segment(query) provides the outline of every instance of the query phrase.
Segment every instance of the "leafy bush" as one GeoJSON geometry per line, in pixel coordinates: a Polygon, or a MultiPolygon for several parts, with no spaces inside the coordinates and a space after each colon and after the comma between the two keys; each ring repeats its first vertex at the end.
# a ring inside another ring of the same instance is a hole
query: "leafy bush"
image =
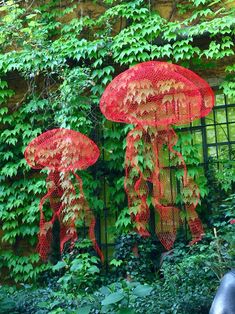
{"type": "Polygon", "coordinates": [[[14,314],[18,313],[16,310],[16,305],[14,301],[11,297],[12,292],[14,292],[14,288],[9,288],[9,289],[6,287],[1,287],[0,285],[0,314],[10,313],[14,314]]]}
{"type": "Polygon", "coordinates": [[[160,258],[161,246],[154,238],[142,238],[139,234],[135,233],[131,233],[127,234],[124,234],[118,237],[115,247],[114,259],[110,263],[111,266],[113,266],[113,272],[115,272],[117,276],[127,278],[143,281],[149,281],[153,280],[159,267],[160,258]]]}
{"type": "MultiPolygon", "coordinates": [[[[55,291],[49,288],[40,288],[36,289],[29,285],[25,285],[19,290],[15,288],[9,287],[0,287],[0,313],[3,314],[9,313],[14,314],[56,314],[58,313],[75,314],[79,313],[77,309],[84,308],[83,303],[87,304],[87,300],[83,301],[81,296],[79,295],[75,297],[73,294],[69,293],[65,294],[64,292],[55,291]]],[[[85,314],[87,312],[82,312],[80,313],[85,314]]]]}
{"type": "MultiPolygon", "coordinates": [[[[26,286],[22,289],[11,294],[6,290],[4,292],[9,301],[7,303],[10,308],[12,313],[30,313],[41,314],[48,313],[52,314],[63,313],[73,314],[78,313],[96,314],[101,313],[133,314],[143,313],[150,314],[154,313],[163,314],[171,314],[208,313],[213,298],[221,278],[228,269],[234,264],[226,241],[221,241],[220,235],[215,236],[213,233],[208,233],[201,242],[193,246],[186,246],[182,244],[178,244],[176,248],[164,255],[163,263],[160,272],[152,277],[152,284],[141,283],[131,280],[124,280],[120,279],[106,286],[100,288],[96,285],[98,272],[91,276],[89,268],[97,265],[93,257],[86,253],[76,253],[75,257],[71,260],[62,261],[52,267],[58,272],[63,271],[59,280],[62,284],[61,288],[57,285],[55,290],[48,288],[40,288],[36,290],[26,286]],[[91,282],[96,290],[91,289],[91,282]],[[74,279],[78,276],[78,284],[74,279]],[[83,275],[85,280],[80,280],[83,275]],[[69,275],[69,281],[65,280],[69,275]]],[[[223,228],[224,232],[228,226],[230,232],[235,226],[230,224],[223,228]]],[[[0,303],[0,308],[6,306],[6,303],[0,303]]],[[[131,239],[137,239],[132,234],[131,239]]]]}
{"type": "Polygon", "coordinates": [[[99,269],[100,262],[99,258],[89,253],[89,249],[91,245],[90,241],[84,241],[75,243],[74,249],[70,252],[64,255],[62,260],[53,266],[52,269],[57,275],[59,274],[60,276],[57,281],[57,283],[61,289],[67,292],[72,292],[74,293],[81,292],[81,289],[90,290],[94,290],[98,283],[99,279],[100,267],[99,269]],[[83,252],[81,252],[81,247],[83,247],[83,252]]]}
{"type": "Polygon", "coordinates": [[[135,314],[134,307],[133,307],[137,299],[141,299],[146,297],[150,295],[150,294],[153,289],[151,286],[144,284],[144,285],[137,282],[131,282],[123,280],[125,281],[116,282],[105,287],[101,287],[96,295],[101,299],[100,309],[102,313],[116,313],[123,314],[121,313],[135,314]]]}
{"type": "Polygon", "coordinates": [[[190,254],[185,250],[179,248],[174,250],[173,254],[166,257],[161,270],[161,274],[162,278],[155,281],[151,297],[147,299],[144,303],[140,300],[137,300],[135,307],[136,313],[141,313],[145,312],[150,314],[156,312],[160,314],[168,314],[177,313],[181,314],[198,313],[208,313],[216,289],[219,281],[210,264],[214,258],[209,252],[198,252],[194,254],[190,254]]]}
{"type": "Polygon", "coordinates": [[[88,313],[135,313],[132,311],[126,312],[128,308],[133,308],[134,301],[139,298],[143,298],[149,295],[153,288],[148,285],[143,285],[136,282],[120,281],[100,288],[99,290],[92,295],[83,296],[79,295],[74,296],[74,294],[55,291],[49,288],[44,288],[34,289],[30,286],[26,286],[22,289],[18,290],[11,288],[1,288],[0,313],[4,314],[8,312],[14,314],[47,314],[66,313],[71,314],[79,313],[83,314],[88,313]]]}

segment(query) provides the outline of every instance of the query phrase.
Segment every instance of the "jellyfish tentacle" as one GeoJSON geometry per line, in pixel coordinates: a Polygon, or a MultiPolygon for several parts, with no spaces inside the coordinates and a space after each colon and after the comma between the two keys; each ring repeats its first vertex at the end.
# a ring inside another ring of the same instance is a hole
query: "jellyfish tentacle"
{"type": "MultiPolygon", "coordinates": [[[[192,245],[197,242],[201,240],[204,233],[203,226],[201,222],[195,209],[197,205],[197,203],[192,203],[190,204],[186,204],[187,215],[187,219],[190,230],[192,235],[192,239],[189,244],[192,245]]],[[[199,199],[200,196],[199,191],[197,195],[198,199],[199,199]]],[[[198,200],[197,201],[198,203],[198,200]]]]}
{"type": "Polygon", "coordinates": [[[99,256],[101,260],[102,263],[104,263],[104,257],[103,253],[98,244],[96,240],[95,230],[96,220],[94,216],[93,215],[91,222],[90,221],[89,232],[89,236],[93,244],[93,246],[95,250],[99,256]]]}
{"type": "Polygon", "coordinates": [[[77,238],[77,235],[75,225],[73,221],[73,218],[72,220],[65,215],[68,214],[68,209],[71,209],[70,205],[73,205],[73,196],[72,199],[72,203],[71,200],[71,195],[75,195],[75,190],[69,177],[69,173],[68,172],[65,172],[61,173],[60,178],[57,182],[58,194],[59,192],[60,205],[58,209],[56,210],[54,218],[55,220],[57,217],[60,223],[60,251],[62,254],[64,246],[67,241],[71,241],[70,247],[71,246],[72,246],[74,242],[77,238]]]}
{"type": "Polygon", "coordinates": [[[73,226],[71,226],[68,228],[64,226],[61,228],[60,235],[61,240],[60,241],[60,249],[61,253],[62,253],[64,246],[64,245],[67,241],[71,241],[70,247],[73,247],[74,243],[77,239],[77,233],[76,235],[75,225],[73,226]]]}
{"type": "MultiPolygon", "coordinates": [[[[61,178],[61,174],[59,171],[53,170],[55,171],[50,171],[50,172],[47,179],[48,185],[49,183],[53,187],[53,191],[51,192],[49,197],[50,201],[50,206],[53,211],[53,215],[50,221],[48,222],[51,226],[51,228],[57,219],[58,219],[60,226],[60,236],[59,234],[60,240],[60,253],[62,253],[65,242],[66,242],[71,239],[71,235],[67,237],[68,233],[68,229],[69,229],[66,224],[63,220],[65,205],[63,201],[63,197],[65,192],[65,190],[63,186],[63,179],[61,178]]],[[[66,179],[68,176],[66,173],[64,175],[66,179]]],[[[52,240],[52,239],[51,240],[50,238],[50,243],[52,240]]],[[[50,230],[51,234],[52,230],[50,230]]],[[[50,234],[51,238],[52,238],[52,234],[51,236],[50,234]]]]}
{"type": "MultiPolygon", "coordinates": [[[[63,217],[65,206],[64,202],[62,200],[65,191],[62,183],[63,181],[61,177],[61,173],[58,171],[51,171],[48,177],[48,181],[50,179],[55,188],[53,192],[50,197],[50,204],[53,211],[53,216],[50,223],[54,224],[55,220],[58,219],[60,226],[59,236],[60,240],[60,253],[62,253],[65,242],[66,242],[71,238],[66,238],[67,230],[68,229],[66,225],[63,221],[63,217]]],[[[65,177],[67,177],[66,173],[65,172],[65,177]]]]}
{"type": "Polygon", "coordinates": [[[146,237],[151,235],[147,229],[147,224],[150,215],[149,210],[147,203],[147,199],[148,189],[146,183],[146,179],[143,174],[138,163],[137,157],[138,155],[138,148],[135,147],[141,139],[140,135],[143,131],[141,127],[137,127],[129,132],[127,136],[127,146],[125,158],[125,178],[124,185],[126,193],[128,197],[128,204],[129,208],[135,208],[132,216],[136,223],[136,229],[141,235],[146,237]]]}
{"type": "Polygon", "coordinates": [[[167,200],[168,205],[162,205],[161,200],[164,196],[164,181],[161,177],[160,169],[164,167],[159,163],[159,154],[163,144],[167,144],[166,141],[167,130],[163,130],[161,131],[156,129],[153,141],[152,147],[154,154],[154,167],[152,175],[153,191],[152,203],[153,203],[155,210],[159,216],[159,219],[156,225],[155,231],[160,241],[164,247],[168,250],[170,250],[175,242],[177,230],[179,226],[180,222],[179,215],[179,209],[171,204],[173,200],[167,200]]]}
{"type": "Polygon", "coordinates": [[[54,189],[50,196],[50,204],[51,208],[53,211],[53,216],[51,220],[52,223],[54,223],[57,218],[60,220],[60,215],[64,206],[62,201],[61,203],[61,197],[63,194],[63,189],[60,182],[60,175],[59,171],[50,171],[50,172],[47,178],[47,181],[50,185],[51,183],[54,188],[54,189]]]}
{"type": "Polygon", "coordinates": [[[45,202],[51,195],[54,191],[55,189],[54,185],[52,188],[48,189],[48,191],[46,195],[44,195],[40,201],[39,205],[40,217],[40,223],[39,225],[40,229],[38,237],[38,243],[36,249],[37,252],[39,252],[39,254],[43,260],[46,260],[50,247],[51,239],[47,239],[51,237],[48,234],[49,224],[52,228],[52,224],[50,221],[48,222],[45,221],[45,217],[43,211],[43,206],[45,202]]]}
{"type": "Polygon", "coordinates": [[[175,221],[179,215],[179,210],[177,207],[171,206],[164,206],[159,203],[155,205],[155,208],[159,215],[160,219],[157,223],[156,228],[156,233],[160,241],[164,247],[168,250],[169,250],[173,247],[176,237],[178,226],[179,228],[180,221],[175,221]]]}
{"type": "Polygon", "coordinates": [[[202,224],[195,209],[199,201],[200,197],[200,193],[198,188],[194,181],[190,178],[188,177],[187,172],[186,164],[185,163],[182,155],[178,152],[174,150],[173,146],[177,143],[178,137],[174,130],[171,127],[170,131],[172,135],[168,137],[170,138],[169,144],[169,149],[173,154],[177,155],[180,160],[183,167],[184,172],[183,183],[184,188],[189,188],[191,191],[192,195],[195,199],[193,201],[189,199],[185,205],[187,215],[186,216],[187,220],[192,236],[192,240],[189,244],[193,244],[201,240],[202,238],[203,233],[204,233],[202,224]]]}
{"type": "Polygon", "coordinates": [[[176,151],[173,147],[177,144],[178,140],[178,136],[172,127],[168,127],[167,140],[168,147],[170,151],[173,155],[177,156],[180,162],[180,164],[183,168],[183,184],[185,187],[188,183],[187,169],[186,164],[182,155],[180,152],[176,151]]]}
{"type": "Polygon", "coordinates": [[[84,204],[85,210],[86,211],[85,214],[88,219],[89,217],[89,237],[93,244],[93,246],[95,250],[99,256],[103,264],[104,260],[104,256],[97,242],[95,234],[95,230],[96,220],[94,215],[88,205],[85,199],[85,197],[83,189],[83,183],[81,177],[78,175],[73,171],[72,172],[73,174],[77,180],[79,185],[80,198],[84,204]]]}

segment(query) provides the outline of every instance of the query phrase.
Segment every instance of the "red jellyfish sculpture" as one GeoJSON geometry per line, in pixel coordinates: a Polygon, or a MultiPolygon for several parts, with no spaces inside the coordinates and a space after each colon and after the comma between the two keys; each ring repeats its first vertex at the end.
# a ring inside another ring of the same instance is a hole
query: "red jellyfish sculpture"
{"type": "Polygon", "coordinates": [[[49,172],[47,179],[47,194],[41,199],[39,207],[40,211],[40,227],[39,240],[37,249],[42,259],[47,259],[50,249],[52,238],[52,229],[54,222],[58,219],[60,226],[60,249],[62,253],[64,243],[71,240],[71,245],[77,239],[76,224],[77,219],[84,219],[89,226],[89,235],[95,249],[103,261],[103,255],[96,241],[95,234],[95,218],[89,207],[84,195],[82,180],[74,170],[81,170],[85,169],[96,162],[99,156],[99,150],[96,144],[86,136],[76,131],[61,128],[47,131],[30,142],[25,151],[25,157],[28,164],[34,169],[47,169],[49,172]],[[43,206],[48,198],[52,212],[52,217],[48,222],[44,214],[43,206]]]}
{"type": "Polygon", "coordinates": [[[159,217],[156,227],[156,233],[159,239],[166,249],[170,249],[175,241],[177,229],[181,222],[179,210],[175,205],[175,192],[171,189],[175,179],[171,175],[170,170],[165,163],[167,158],[163,156],[170,155],[170,163],[175,162],[175,167],[183,169],[183,176],[182,185],[187,219],[192,235],[191,245],[200,240],[203,233],[203,228],[195,209],[200,198],[198,186],[188,177],[185,163],[183,157],[178,151],[174,150],[174,146],[177,142],[178,138],[172,126],[185,124],[207,115],[214,105],[214,94],[209,85],[200,77],[193,72],[180,66],[163,62],[150,61],[136,65],[120,74],[108,85],[102,96],[100,103],[101,111],[108,120],[132,124],[136,127],[127,134],[127,145],[125,159],[125,188],[128,198],[129,208],[137,230],[143,236],[149,236],[147,225],[149,218],[149,209],[148,202],[149,186],[152,186],[152,203],[159,217]]]}

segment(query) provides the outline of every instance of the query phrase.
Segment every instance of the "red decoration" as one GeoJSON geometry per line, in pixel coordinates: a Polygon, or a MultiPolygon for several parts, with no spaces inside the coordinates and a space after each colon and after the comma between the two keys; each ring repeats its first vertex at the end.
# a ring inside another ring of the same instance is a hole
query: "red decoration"
{"type": "Polygon", "coordinates": [[[70,240],[72,244],[77,238],[77,234],[75,225],[75,221],[79,218],[84,218],[89,225],[89,235],[95,249],[103,261],[103,256],[95,238],[95,218],[89,207],[84,195],[82,180],[75,172],[75,170],[82,170],[94,164],[97,160],[99,156],[99,150],[96,144],[86,136],[78,132],[61,128],[48,131],[42,134],[30,142],[25,151],[25,157],[28,164],[35,169],[47,169],[49,172],[47,179],[47,194],[41,199],[39,207],[40,211],[40,226],[39,241],[37,249],[42,259],[46,259],[50,250],[50,246],[52,238],[52,227],[56,218],[60,223],[60,248],[62,253],[64,243],[70,240]],[[52,212],[52,218],[49,220],[46,219],[43,211],[43,206],[48,198],[52,212]],[[77,192],[79,189],[79,195],[77,192]]]}
{"type": "Polygon", "coordinates": [[[187,219],[192,235],[192,243],[199,241],[203,233],[202,225],[195,210],[200,196],[198,187],[187,175],[186,165],[181,154],[173,148],[177,141],[177,136],[171,126],[186,124],[196,119],[206,116],[211,110],[214,105],[214,94],[209,85],[201,78],[191,71],[180,66],[168,63],[151,61],[139,64],[118,75],[107,87],[100,101],[100,108],[105,117],[111,121],[135,124],[135,128],[127,134],[127,146],[125,160],[126,175],[125,182],[125,188],[128,198],[131,214],[136,223],[136,228],[141,235],[148,236],[147,224],[149,219],[149,207],[147,201],[149,191],[148,182],[153,185],[152,203],[159,217],[156,228],[156,232],[162,244],[169,250],[172,246],[176,237],[176,232],[181,222],[178,208],[174,206],[176,194],[171,189],[172,176],[165,162],[164,154],[167,149],[170,153],[171,162],[175,159],[175,166],[182,168],[184,174],[182,183],[185,194],[184,200],[187,213],[187,219]]]}

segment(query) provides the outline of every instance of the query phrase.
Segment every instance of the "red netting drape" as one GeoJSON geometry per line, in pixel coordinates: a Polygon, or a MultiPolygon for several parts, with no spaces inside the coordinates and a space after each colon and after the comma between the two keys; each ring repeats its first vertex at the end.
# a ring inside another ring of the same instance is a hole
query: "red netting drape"
{"type": "Polygon", "coordinates": [[[126,175],[125,180],[125,188],[128,198],[129,208],[137,230],[143,236],[149,236],[147,226],[149,215],[148,197],[149,193],[149,183],[153,185],[152,197],[151,201],[159,218],[156,228],[156,233],[166,249],[170,249],[175,241],[177,230],[181,222],[179,210],[175,205],[176,194],[172,189],[172,178],[169,167],[164,163],[170,154],[171,162],[175,162],[175,167],[182,169],[183,173],[182,188],[188,193],[184,193],[184,201],[186,209],[186,216],[192,235],[192,244],[201,239],[203,232],[202,225],[195,210],[200,197],[197,185],[188,177],[185,163],[183,157],[178,151],[174,150],[174,146],[177,142],[177,135],[171,126],[186,124],[205,116],[211,111],[214,105],[214,94],[207,82],[193,72],[178,65],[162,62],[149,61],[135,66],[118,75],[105,89],[100,102],[100,109],[107,119],[117,122],[129,123],[136,126],[127,136],[127,146],[125,160],[126,175]]]}
{"type": "Polygon", "coordinates": [[[52,227],[55,219],[58,219],[60,224],[60,249],[62,253],[65,242],[70,241],[72,244],[77,239],[77,235],[75,223],[79,219],[84,219],[89,226],[89,235],[95,249],[103,261],[103,255],[96,241],[95,234],[95,217],[89,207],[84,195],[82,180],[74,170],[82,170],[87,168],[95,163],[99,156],[99,150],[96,144],[86,136],[76,131],[61,128],[48,131],[42,134],[30,142],[25,151],[25,157],[28,164],[35,169],[47,169],[49,173],[47,179],[47,194],[41,199],[39,207],[40,211],[40,227],[39,240],[37,249],[42,259],[47,259],[50,249],[52,238],[52,227]],[[52,213],[52,217],[48,220],[44,215],[43,206],[48,199],[52,213]]]}

